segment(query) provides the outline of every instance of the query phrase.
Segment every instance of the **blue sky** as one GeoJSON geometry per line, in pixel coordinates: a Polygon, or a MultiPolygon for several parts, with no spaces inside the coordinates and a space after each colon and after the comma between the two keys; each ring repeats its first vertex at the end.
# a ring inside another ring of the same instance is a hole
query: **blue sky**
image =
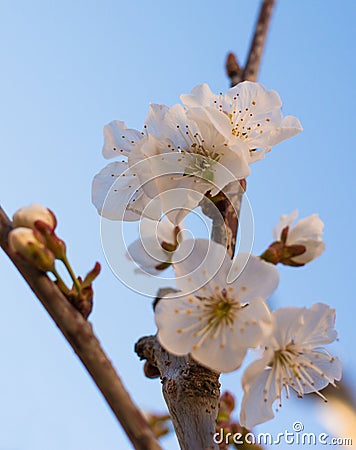
{"type": "MultiPolygon", "coordinates": [[[[150,102],[172,104],[197,84],[207,82],[214,91],[224,90],[229,86],[224,71],[225,54],[233,49],[243,61],[248,48],[259,1],[255,0],[155,2],[131,1],[2,1],[0,5],[0,133],[1,139],[0,202],[8,213],[34,201],[47,205],[56,212],[59,222],[58,231],[68,244],[70,257],[77,272],[83,274],[99,259],[104,271],[96,283],[95,307],[91,319],[102,342],[134,398],[145,409],[164,410],[159,382],[146,379],[132,348],[139,337],[155,331],[150,301],[125,288],[114,276],[107,265],[101,248],[98,216],[90,201],[91,179],[106,163],[101,154],[103,125],[114,119],[123,120],[131,127],[140,129],[150,102]]],[[[272,229],[281,214],[298,208],[302,217],[318,211],[325,224],[326,253],[320,258],[302,269],[281,268],[281,283],[273,299],[274,305],[311,305],[319,300],[337,308],[337,325],[340,339],[332,348],[342,359],[346,376],[350,381],[356,376],[355,329],[353,319],[356,313],[354,280],[355,178],[355,156],[353,140],[355,97],[355,61],[353,57],[355,6],[352,0],[340,3],[324,0],[290,2],[280,0],[276,8],[259,79],[267,88],[277,90],[282,97],[284,113],[298,116],[305,128],[302,134],[278,146],[261,162],[254,165],[247,191],[255,219],[255,252],[259,254],[270,242],[272,229]]],[[[0,345],[3,362],[0,374],[0,450],[60,450],[130,449],[129,444],[91,381],[40,305],[2,253],[0,259],[0,345]]],[[[276,420],[263,426],[260,430],[283,430],[299,418],[310,432],[323,429],[315,417],[315,407],[300,401],[285,403],[276,420]]],[[[239,373],[222,377],[223,387],[239,393],[239,373]]],[[[164,449],[177,449],[173,438],[163,442],[164,449]]]]}

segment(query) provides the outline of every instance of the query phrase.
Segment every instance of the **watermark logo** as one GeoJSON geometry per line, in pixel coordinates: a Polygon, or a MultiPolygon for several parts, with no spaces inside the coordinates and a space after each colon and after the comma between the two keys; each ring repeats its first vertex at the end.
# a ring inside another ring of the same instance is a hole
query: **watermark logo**
{"type": "Polygon", "coordinates": [[[219,444],[254,445],[292,445],[311,446],[324,445],[352,447],[353,443],[351,438],[333,437],[326,433],[322,433],[306,432],[304,425],[300,420],[293,423],[291,430],[287,430],[274,434],[267,432],[263,432],[256,434],[249,432],[245,434],[241,433],[226,433],[222,427],[219,432],[214,434],[214,443],[219,444]]]}

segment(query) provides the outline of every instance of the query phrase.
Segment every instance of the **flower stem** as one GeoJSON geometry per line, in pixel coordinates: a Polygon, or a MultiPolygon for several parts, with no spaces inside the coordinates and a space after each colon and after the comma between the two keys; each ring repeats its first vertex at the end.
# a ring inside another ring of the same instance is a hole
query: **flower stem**
{"type": "Polygon", "coordinates": [[[73,270],[65,254],[61,259],[65,266],[75,286],[78,293],[80,293],[81,287],[79,282],[76,276],[75,275],[73,270]]]}
{"type": "Polygon", "coordinates": [[[64,293],[68,291],[68,289],[62,278],[58,272],[54,267],[52,271],[52,272],[55,277],[56,277],[58,286],[60,290],[64,293]]]}

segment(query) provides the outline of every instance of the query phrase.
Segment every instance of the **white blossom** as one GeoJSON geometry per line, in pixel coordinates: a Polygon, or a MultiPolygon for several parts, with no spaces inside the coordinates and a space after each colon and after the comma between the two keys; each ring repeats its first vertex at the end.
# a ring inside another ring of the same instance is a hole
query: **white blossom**
{"type": "Polygon", "coordinates": [[[266,349],[261,359],[254,362],[246,369],[242,379],[244,394],[241,409],[240,423],[244,426],[249,428],[273,418],[274,414],[272,408],[276,399],[280,408],[282,399],[282,391],[285,390],[288,399],[291,388],[300,397],[313,391],[325,400],[324,396],[319,391],[328,385],[341,378],[341,362],[336,358],[331,356],[322,345],[328,344],[336,339],[337,334],[334,328],[335,316],[335,311],[324,304],[319,303],[314,305],[310,309],[291,307],[279,309],[273,312],[274,331],[264,345],[266,349]]]}
{"type": "Polygon", "coordinates": [[[250,154],[249,160],[250,164],[263,157],[270,147],[303,131],[298,119],[292,116],[283,117],[281,111],[282,104],[279,95],[273,90],[268,91],[258,83],[245,81],[229,89],[226,94],[214,95],[207,84],[197,85],[190,94],[181,95],[182,102],[190,111],[192,117],[205,115],[217,130],[232,143],[240,141],[247,145],[250,154]],[[263,149],[258,151],[255,149],[263,149]]]}
{"type": "MultiPolygon", "coordinates": [[[[199,363],[219,372],[227,372],[237,369],[241,364],[248,349],[260,345],[270,330],[270,313],[265,301],[278,285],[278,273],[275,267],[253,256],[239,254],[232,263],[223,246],[212,241],[199,239],[194,242],[193,249],[187,258],[175,264],[179,294],[169,294],[157,303],[155,314],[158,330],[158,338],[163,347],[173,354],[181,355],[190,354],[199,363]],[[228,278],[234,280],[228,284],[228,278]]],[[[181,247],[192,245],[188,240],[181,247]]]]}
{"type": "Polygon", "coordinates": [[[178,240],[181,235],[179,227],[175,226],[167,220],[154,221],[149,219],[144,218],[140,223],[140,238],[128,246],[128,257],[132,259],[135,263],[139,265],[138,273],[144,273],[156,275],[166,268],[171,264],[174,251],[179,244],[178,240]]]}
{"type": "Polygon", "coordinates": [[[298,264],[305,264],[311,261],[321,255],[325,249],[325,244],[322,239],[324,224],[319,217],[318,214],[314,214],[308,217],[301,219],[293,226],[293,222],[297,219],[298,211],[296,210],[288,215],[282,215],[279,222],[275,228],[273,234],[275,240],[280,240],[282,231],[288,226],[288,230],[285,244],[288,246],[295,245],[301,245],[305,246],[306,250],[304,254],[292,258],[292,261],[298,264]]]}
{"type": "Polygon", "coordinates": [[[47,208],[39,204],[33,204],[20,208],[13,216],[13,225],[15,228],[20,227],[24,227],[34,229],[36,221],[40,221],[46,224],[53,230],[56,226],[56,219],[53,213],[47,208]]]}
{"type": "MultiPolygon", "coordinates": [[[[221,134],[203,112],[200,116],[197,110],[192,116],[190,109],[177,104],[170,108],[166,108],[164,114],[160,114],[155,129],[155,137],[166,144],[160,147],[160,153],[178,153],[179,157],[186,156],[181,161],[182,175],[196,176],[211,183],[210,187],[213,195],[223,188],[227,183],[244,178],[250,174],[247,159],[247,148],[242,141],[228,142],[227,138],[221,134]]],[[[152,105],[148,118],[151,130],[154,120],[150,117],[157,109],[159,105],[152,105]]]]}
{"type": "Polygon", "coordinates": [[[195,208],[208,191],[214,196],[228,184],[247,177],[250,172],[249,163],[261,158],[266,150],[270,146],[299,132],[301,128],[299,121],[292,117],[281,118],[281,103],[278,94],[273,91],[267,91],[257,83],[245,82],[229,90],[224,97],[214,96],[207,85],[197,86],[190,95],[181,96],[185,106],[177,104],[170,108],[164,105],[151,104],[142,132],[128,128],[123,121],[114,121],[105,126],[103,154],[106,158],[124,158],[119,161],[104,168],[94,179],[92,199],[100,214],[114,220],[138,220],[150,200],[161,195],[161,210],[164,214],[171,209],[170,202],[175,191],[179,192],[180,207],[175,203],[175,211],[166,215],[173,224],[178,224],[189,211],[195,208]],[[265,148],[257,153],[257,148],[265,148]],[[127,178],[123,180],[124,172],[127,178]]]}

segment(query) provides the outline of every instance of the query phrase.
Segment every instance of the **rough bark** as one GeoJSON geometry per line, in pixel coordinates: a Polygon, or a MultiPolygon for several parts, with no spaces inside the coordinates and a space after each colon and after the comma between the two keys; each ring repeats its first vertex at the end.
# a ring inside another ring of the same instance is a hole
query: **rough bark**
{"type": "Polygon", "coordinates": [[[233,258],[235,251],[239,220],[238,218],[241,206],[243,195],[246,189],[246,181],[244,179],[230,184],[226,189],[226,195],[222,193],[219,194],[219,200],[214,202],[208,198],[204,198],[201,204],[202,210],[205,215],[212,219],[212,227],[211,238],[212,240],[225,246],[230,257],[233,258]]]}
{"type": "Polygon", "coordinates": [[[8,234],[12,228],[11,222],[0,207],[0,245],[9,257],[63,334],[85,367],[104,397],[132,443],[136,450],[157,450],[161,449],[141,412],[131,399],[115,369],[103,350],[98,339],[95,335],[92,326],[68,301],[53,282],[42,272],[25,263],[12,253],[8,246],[8,234]]]}
{"type": "Polygon", "coordinates": [[[163,394],[168,407],[179,443],[182,450],[214,450],[220,448],[213,442],[213,437],[218,410],[218,406],[220,391],[219,374],[201,366],[188,356],[179,357],[168,353],[159,343],[156,336],[148,336],[140,339],[135,346],[135,350],[139,357],[148,361],[150,365],[157,369],[161,378],[163,394]]]}

